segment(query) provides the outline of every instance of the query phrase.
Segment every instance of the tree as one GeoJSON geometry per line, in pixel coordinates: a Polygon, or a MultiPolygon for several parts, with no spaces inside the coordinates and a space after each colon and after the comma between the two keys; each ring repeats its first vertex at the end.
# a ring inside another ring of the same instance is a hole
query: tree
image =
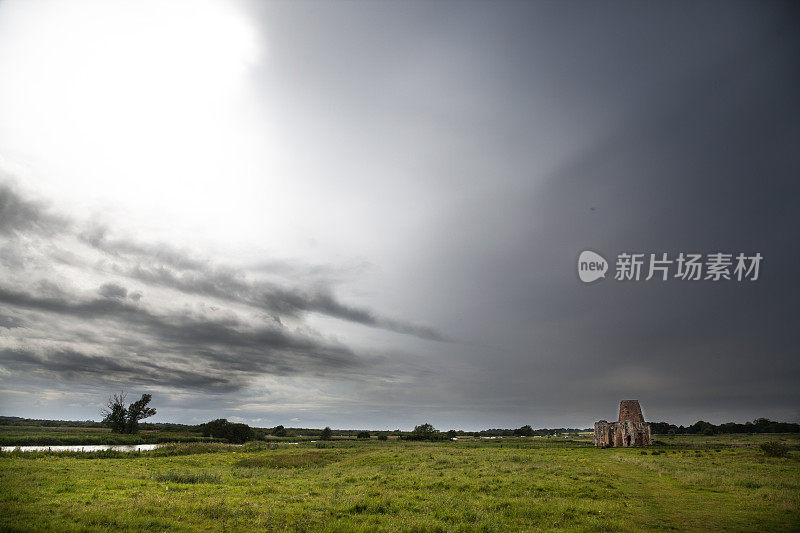
{"type": "Polygon", "coordinates": [[[278,425],[272,430],[271,434],[274,436],[279,437],[283,437],[287,436],[287,432],[284,426],[282,425],[278,425]]]}
{"type": "Polygon", "coordinates": [[[441,437],[439,431],[434,428],[430,423],[424,423],[426,424],[419,425],[415,427],[408,437],[408,439],[413,440],[436,440],[441,437]]]}
{"type": "Polygon", "coordinates": [[[320,439],[323,440],[331,440],[332,436],[332,431],[330,427],[325,427],[322,431],[320,435],[320,439]]]}
{"type": "Polygon", "coordinates": [[[100,410],[104,417],[103,423],[111,428],[112,432],[132,434],[138,432],[138,421],[151,416],[156,415],[156,409],[147,406],[152,398],[150,394],[143,394],[139,400],[130,404],[126,409],[125,404],[126,394],[124,391],[110,397],[105,408],[100,410]]]}
{"type": "Polygon", "coordinates": [[[253,439],[254,435],[253,429],[245,423],[229,423],[227,429],[225,438],[231,443],[242,444],[253,439]]]}
{"type": "Polygon", "coordinates": [[[253,439],[255,435],[254,430],[246,424],[240,423],[231,423],[224,419],[216,419],[200,426],[203,436],[215,438],[224,439],[231,443],[240,444],[253,439]]]}
{"type": "Polygon", "coordinates": [[[360,439],[370,439],[370,433],[367,431],[362,431],[357,434],[357,438],[360,439]]]}
{"type": "Polygon", "coordinates": [[[109,426],[113,432],[120,433],[124,433],[127,427],[126,421],[127,417],[127,410],[124,403],[126,394],[122,392],[119,394],[115,394],[108,400],[106,408],[102,409],[101,412],[104,416],[103,424],[109,426]]]}
{"type": "Polygon", "coordinates": [[[226,432],[226,426],[230,423],[225,419],[217,419],[200,425],[200,428],[204,437],[221,438],[225,438],[226,432]]]}
{"type": "Polygon", "coordinates": [[[530,425],[525,425],[513,431],[516,436],[522,436],[529,437],[534,435],[534,431],[530,425]]]}

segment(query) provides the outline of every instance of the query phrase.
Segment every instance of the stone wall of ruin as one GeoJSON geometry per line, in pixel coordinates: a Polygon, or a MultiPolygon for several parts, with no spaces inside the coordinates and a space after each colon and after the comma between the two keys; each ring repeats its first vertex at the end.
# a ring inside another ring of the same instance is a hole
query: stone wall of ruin
{"type": "Polygon", "coordinates": [[[623,447],[652,445],[651,427],[645,422],[641,409],[637,400],[626,400],[621,402],[618,422],[609,422],[602,420],[595,423],[593,440],[594,446],[605,447],[623,447]]]}

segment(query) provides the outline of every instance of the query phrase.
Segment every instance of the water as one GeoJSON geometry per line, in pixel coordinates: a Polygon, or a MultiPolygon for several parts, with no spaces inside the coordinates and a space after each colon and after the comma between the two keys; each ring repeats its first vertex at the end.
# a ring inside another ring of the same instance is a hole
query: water
{"type": "Polygon", "coordinates": [[[18,449],[22,451],[48,451],[59,452],[63,451],[76,452],[90,452],[108,450],[127,452],[140,451],[145,451],[154,450],[164,444],[138,444],[136,445],[71,445],[49,446],[1,446],[0,450],[4,452],[9,452],[18,449]]]}

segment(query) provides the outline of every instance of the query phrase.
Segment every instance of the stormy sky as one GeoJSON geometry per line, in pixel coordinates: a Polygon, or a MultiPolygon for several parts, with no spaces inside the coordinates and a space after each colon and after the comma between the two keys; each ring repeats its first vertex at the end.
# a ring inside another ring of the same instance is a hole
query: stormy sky
{"type": "Polygon", "coordinates": [[[427,421],[440,428],[589,426],[594,420],[615,418],[619,399],[639,398],[647,419],[687,424],[697,421],[800,420],[800,309],[796,279],[800,262],[800,33],[797,7],[777,2],[451,2],[112,2],[0,1],[0,414],[41,418],[98,419],[101,404],[113,392],[152,393],[158,421],[195,423],[222,417],[259,426],[407,429],[427,421]],[[758,279],[701,280],[615,280],[618,254],[719,254],[762,255],[758,279]],[[583,284],[577,275],[577,258],[586,249],[609,261],[606,278],[583,284]]]}

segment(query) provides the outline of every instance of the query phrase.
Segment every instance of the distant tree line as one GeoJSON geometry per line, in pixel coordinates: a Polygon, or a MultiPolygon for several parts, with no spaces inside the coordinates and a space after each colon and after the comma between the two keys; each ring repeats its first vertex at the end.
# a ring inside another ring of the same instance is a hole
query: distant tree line
{"type": "Polygon", "coordinates": [[[590,429],[568,428],[549,428],[534,429],[528,424],[516,429],[489,429],[476,432],[464,432],[468,435],[481,436],[502,436],[506,437],[519,436],[531,437],[532,436],[547,436],[558,435],[566,433],[575,433],[583,431],[590,431],[590,429]]]}
{"type": "MultiPolygon", "coordinates": [[[[129,426],[144,430],[157,430],[190,433],[201,432],[204,436],[241,443],[244,436],[249,440],[262,440],[272,438],[296,438],[301,437],[330,441],[334,436],[356,438],[376,437],[380,440],[386,440],[389,436],[412,440],[445,440],[450,438],[470,436],[478,437],[551,436],[592,430],[572,428],[551,428],[533,429],[529,424],[512,430],[495,428],[478,431],[467,431],[459,430],[439,431],[429,424],[421,424],[409,432],[398,429],[386,431],[346,430],[338,429],[334,431],[329,427],[321,429],[313,428],[287,428],[281,425],[270,428],[260,428],[234,423],[221,419],[198,425],[171,423],[150,423],[129,419],[128,406],[117,400],[116,416],[111,418],[106,417],[102,422],[31,419],[11,416],[0,416],[0,426],[25,426],[90,428],[111,427],[116,433],[126,433],[129,426]],[[126,416],[120,416],[123,408],[126,416]]],[[[732,422],[716,425],[701,420],[689,426],[676,425],[665,422],[650,422],[652,434],[702,434],[707,435],[733,433],[800,433],[800,423],[774,422],[765,417],[743,424],[732,422]]],[[[135,417],[154,414],[142,401],[146,395],[140,401],[133,404],[135,417]]],[[[104,415],[114,410],[107,405],[104,415]]],[[[110,406],[115,403],[113,396],[109,401],[110,406]]]]}
{"type": "Polygon", "coordinates": [[[731,422],[717,425],[701,420],[687,427],[682,425],[678,426],[664,422],[651,422],[650,425],[652,434],[696,434],[707,435],[737,433],[800,433],[800,424],[795,423],[779,422],[772,421],[766,418],[759,418],[751,422],[747,422],[743,424],[731,422]]]}

